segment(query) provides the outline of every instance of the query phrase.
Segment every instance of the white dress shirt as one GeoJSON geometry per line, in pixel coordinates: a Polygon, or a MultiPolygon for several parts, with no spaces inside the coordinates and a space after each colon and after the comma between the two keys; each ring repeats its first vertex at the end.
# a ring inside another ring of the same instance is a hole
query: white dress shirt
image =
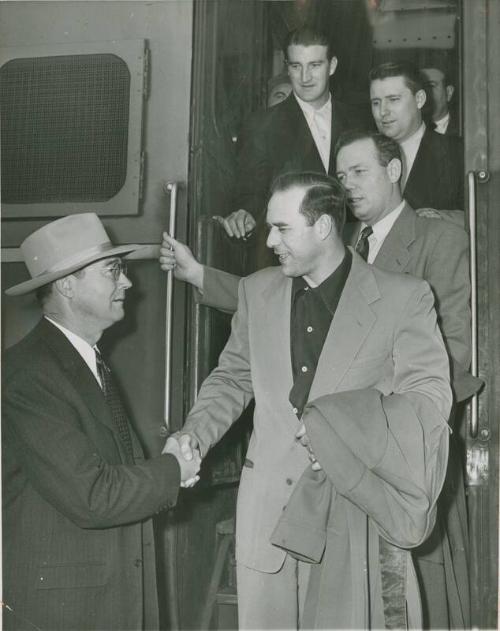
{"type": "Polygon", "coordinates": [[[332,107],[331,93],[329,94],[327,102],[319,109],[316,109],[306,102],[302,100],[294,94],[298,104],[304,114],[307,123],[310,130],[326,172],[328,173],[329,166],[331,139],[332,107]]]}
{"type": "Polygon", "coordinates": [[[450,118],[450,114],[448,111],[447,114],[443,117],[437,121],[434,122],[435,126],[434,132],[435,131],[441,134],[445,134],[447,130],[449,124],[450,118]]]}
{"type": "Polygon", "coordinates": [[[419,128],[414,134],[404,141],[399,144],[402,151],[404,164],[403,167],[402,189],[403,191],[414,163],[421,141],[426,129],[425,123],[422,122],[421,126],[419,128]]]}
{"type": "MultiPolygon", "coordinates": [[[[404,199],[396,208],[376,223],[372,225],[373,233],[368,238],[369,247],[367,261],[369,264],[373,263],[384,241],[403,209],[405,203],[404,199]]],[[[362,223],[360,233],[367,225],[368,224],[362,223]]]]}
{"type": "Polygon", "coordinates": [[[102,389],[102,385],[98,375],[95,350],[91,345],[82,338],[54,320],[47,316],[44,316],[47,320],[61,331],[81,356],[93,374],[102,389]]]}

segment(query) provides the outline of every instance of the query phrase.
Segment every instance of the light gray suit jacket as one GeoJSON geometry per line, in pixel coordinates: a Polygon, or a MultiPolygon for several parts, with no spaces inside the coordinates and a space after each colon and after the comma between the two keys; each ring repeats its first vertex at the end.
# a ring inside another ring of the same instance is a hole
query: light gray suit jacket
{"type": "MultiPolygon", "coordinates": [[[[293,381],[290,353],[290,309],[292,280],[284,276],[280,268],[267,268],[240,281],[238,309],[233,319],[231,336],[220,357],[218,366],[205,381],[183,429],[198,438],[203,454],[220,439],[255,396],[254,428],[246,457],[252,464],[243,468],[237,506],[237,558],[240,563],[263,572],[275,572],[282,566],[286,552],[270,544],[270,536],[297,481],[309,464],[306,451],[295,439],[299,424],[288,398],[293,381]]],[[[341,391],[374,388],[388,396],[393,392],[408,398],[410,406],[420,400],[432,408],[435,417],[444,427],[451,407],[448,358],[436,320],[432,294],[427,283],[413,278],[382,271],[368,265],[357,255],[353,253],[353,264],[319,360],[309,400],[341,391]]],[[[424,512],[428,510],[428,490],[421,489],[423,502],[417,502],[424,512]]],[[[361,468],[345,484],[355,486],[364,473],[361,468]]],[[[374,475],[374,484],[386,485],[374,475]]],[[[381,455],[385,452],[381,438],[381,455]]]]}

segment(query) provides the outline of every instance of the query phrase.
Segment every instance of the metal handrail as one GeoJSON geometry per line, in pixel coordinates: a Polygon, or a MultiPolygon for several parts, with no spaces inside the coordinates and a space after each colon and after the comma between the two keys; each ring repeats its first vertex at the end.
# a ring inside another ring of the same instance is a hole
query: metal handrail
{"type": "MultiPolygon", "coordinates": [[[[470,245],[470,268],[471,292],[471,373],[474,377],[478,377],[478,351],[477,308],[477,220],[476,197],[476,178],[474,170],[467,173],[468,187],[468,221],[470,245]]],[[[478,396],[476,392],[473,396],[470,403],[470,434],[471,438],[476,438],[478,433],[478,396]]]]}
{"type": "MultiPolygon", "coordinates": [[[[167,430],[169,430],[170,420],[171,391],[172,357],[172,336],[173,314],[173,289],[174,279],[173,272],[171,269],[167,275],[166,302],[165,327],[165,384],[164,407],[164,423],[167,430]]],[[[178,187],[178,182],[170,182],[165,185],[165,191],[170,192],[170,209],[168,233],[171,237],[175,238],[176,230],[177,197],[178,187]]]]}

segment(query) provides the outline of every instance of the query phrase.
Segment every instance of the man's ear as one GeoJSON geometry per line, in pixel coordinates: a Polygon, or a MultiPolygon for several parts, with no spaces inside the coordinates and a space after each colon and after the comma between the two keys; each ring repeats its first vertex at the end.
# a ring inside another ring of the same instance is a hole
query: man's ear
{"type": "Polygon", "coordinates": [[[400,179],[402,172],[402,165],[401,161],[397,158],[393,158],[386,166],[386,170],[391,183],[397,183],[400,179]]]}
{"type": "Polygon", "coordinates": [[[334,230],[333,219],[330,215],[326,214],[322,214],[315,223],[315,227],[320,238],[322,240],[326,239],[332,232],[334,230]]]}
{"type": "Polygon", "coordinates": [[[66,297],[69,298],[73,297],[74,293],[74,276],[69,275],[55,281],[54,286],[57,292],[66,297]]]}
{"type": "Polygon", "coordinates": [[[334,56],[333,56],[329,64],[329,75],[331,76],[335,73],[338,63],[338,58],[334,56]]]}
{"type": "Polygon", "coordinates": [[[447,85],[445,89],[446,93],[446,98],[448,103],[450,102],[453,96],[455,89],[453,85],[447,85]]]}
{"type": "Polygon", "coordinates": [[[415,97],[418,109],[422,109],[427,99],[427,97],[426,93],[424,89],[420,89],[422,90],[418,90],[415,94],[415,97]]]}

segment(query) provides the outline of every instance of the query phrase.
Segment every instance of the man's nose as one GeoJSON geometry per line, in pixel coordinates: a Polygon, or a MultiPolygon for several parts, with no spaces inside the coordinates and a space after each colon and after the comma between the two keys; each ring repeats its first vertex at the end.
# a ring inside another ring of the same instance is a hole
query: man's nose
{"type": "Polygon", "coordinates": [[[126,274],[122,271],[120,274],[119,281],[119,285],[125,289],[130,289],[128,288],[132,287],[132,282],[126,274]]]}
{"type": "Polygon", "coordinates": [[[352,190],[354,186],[354,185],[351,174],[346,174],[342,181],[342,184],[346,190],[352,190]]]}
{"type": "Polygon", "coordinates": [[[380,104],[380,110],[381,116],[383,116],[389,113],[390,109],[388,101],[382,100],[380,104]]]}
{"type": "Polygon", "coordinates": [[[276,228],[272,227],[269,232],[266,243],[267,247],[272,249],[278,244],[277,236],[278,233],[276,228]]]}
{"type": "Polygon", "coordinates": [[[306,66],[304,67],[302,67],[301,74],[301,79],[304,84],[310,80],[310,71],[308,67],[306,66]]]}

